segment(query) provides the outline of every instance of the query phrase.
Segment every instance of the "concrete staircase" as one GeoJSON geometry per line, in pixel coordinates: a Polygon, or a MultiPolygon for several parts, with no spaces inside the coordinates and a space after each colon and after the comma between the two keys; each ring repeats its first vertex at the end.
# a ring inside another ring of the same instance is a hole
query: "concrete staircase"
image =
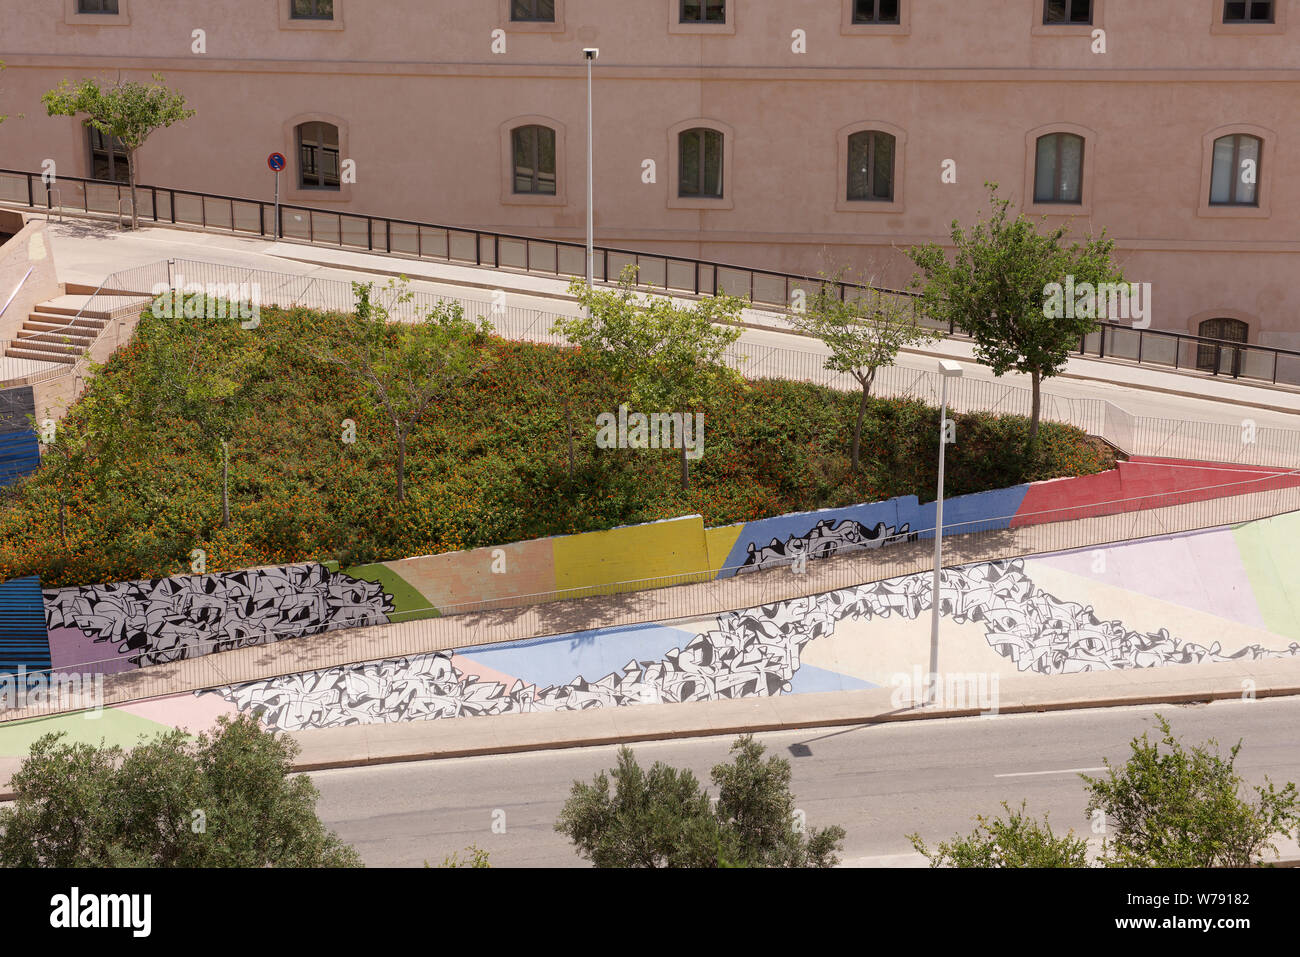
{"type": "Polygon", "coordinates": [[[142,298],[119,296],[63,295],[37,305],[5,351],[5,357],[40,362],[49,362],[72,365],[86,353],[105,329],[120,315],[141,308],[142,298]],[[93,308],[88,305],[93,300],[93,308]]]}

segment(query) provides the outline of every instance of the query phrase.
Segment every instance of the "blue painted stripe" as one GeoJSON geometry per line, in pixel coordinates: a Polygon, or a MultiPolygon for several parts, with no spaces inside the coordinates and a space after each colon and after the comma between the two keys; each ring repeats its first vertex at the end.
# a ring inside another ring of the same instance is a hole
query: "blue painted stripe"
{"type": "Polygon", "coordinates": [[[51,663],[43,602],[39,578],[30,576],[0,583],[0,672],[15,673],[20,665],[29,671],[48,669],[51,663]]]}
{"type": "Polygon", "coordinates": [[[28,430],[8,433],[0,433],[0,486],[7,486],[14,483],[20,478],[37,470],[40,464],[39,444],[35,432],[28,430]]]}

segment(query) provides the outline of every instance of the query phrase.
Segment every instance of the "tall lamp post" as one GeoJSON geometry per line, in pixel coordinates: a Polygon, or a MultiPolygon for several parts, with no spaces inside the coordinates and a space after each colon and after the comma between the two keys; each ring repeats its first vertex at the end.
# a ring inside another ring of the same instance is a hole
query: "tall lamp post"
{"type": "Polygon", "coordinates": [[[932,582],[932,620],[929,671],[929,688],[926,695],[926,703],[938,705],[937,687],[939,683],[938,668],[940,610],[940,575],[942,559],[943,509],[944,501],[945,452],[947,441],[947,418],[946,411],[949,379],[959,378],[963,371],[961,365],[956,362],[944,359],[939,361],[939,371],[941,375],[941,411],[939,441],[938,482],[936,505],[934,564],[932,582]]]}
{"type": "Polygon", "coordinates": [[[582,52],[587,62],[587,215],[586,232],[587,282],[588,288],[594,288],[594,185],[593,181],[594,161],[592,91],[592,66],[599,53],[599,48],[584,48],[582,52]]]}

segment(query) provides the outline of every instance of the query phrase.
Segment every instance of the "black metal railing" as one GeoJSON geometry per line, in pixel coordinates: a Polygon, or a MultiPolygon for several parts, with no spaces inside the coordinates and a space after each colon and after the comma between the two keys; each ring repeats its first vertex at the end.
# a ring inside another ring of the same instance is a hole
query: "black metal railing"
{"type": "MultiPolygon", "coordinates": [[[[278,225],[273,202],[138,184],[139,217],[148,221],[335,246],[341,248],[558,277],[581,278],[586,276],[586,244],[280,203],[278,225]]],[[[1098,330],[1080,339],[1080,355],[1273,384],[1300,386],[1300,352],[1162,330],[1142,329],[1116,323],[1102,323],[1098,330]]],[[[596,246],[593,278],[599,282],[616,282],[626,265],[638,266],[638,282],[642,287],[698,296],[724,292],[749,299],[755,306],[788,310],[798,289],[810,295],[828,281],[821,278],[672,255],[596,246]]],[[[81,212],[121,215],[122,201],[130,198],[129,185],[117,182],[61,176],[53,189],[45,184],[42,173],[0,169],[0,201],[46,210],[81,208],[81,212]]],[[[923,323],[953,338],[967,338],[950,322],[934,322],[922,317],[923,323]]],[[[866,288],[855,283],[835,282],[841,299],[866,288]]],[[[890,294],[916,299],[915,291],[879,289],[890,294]]]]}

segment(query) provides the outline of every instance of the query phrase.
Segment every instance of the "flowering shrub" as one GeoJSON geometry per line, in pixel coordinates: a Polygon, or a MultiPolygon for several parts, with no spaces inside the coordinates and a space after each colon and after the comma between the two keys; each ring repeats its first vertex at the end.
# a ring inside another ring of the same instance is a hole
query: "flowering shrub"
{"type": "MultiPolygon", "coordinates": [[[[14,489],[0,509],[0,579],[36,574],[50,587],[191,573],[191,552],[202,549],[209,572],[314,559],[361,563],[593,530],[699,512],[710,526],[907,494],[933,500],[937,478],[937,409],[912,401],[872,400],[864,432],[861,475],[851,476],[847,449],[858,396],[791,381],[723,382],[704,404],[705,456],[693,464],[691,488],[681,491],[675,450],[598,450],[594,441],[596,416],[625,402],[613,383],[580,376],[572,350],[491,339],[494,360],[470,386],[445,396],[412,433],[408,446],[406,502],[394,503],[396,437],[364,401],[354,381],[295,346],[317,319],[303,310],[262,309],[260,328],[245,331],[236,323],[214,324],[215,355],[257,353],[248,382],[251,414],[229,443],[230,529],[221,529],[220,464],[187,421],[153,415],[132,391],[149,339],[138,337],[92,376],[88,390],[60,426],[59,439],[40,470],[14,489]],[[96,429],[132,438],[96,455],[63,454],[96,429]],[[563,389],[573,394],[576,456],[570,477],[564,414],[556,397],[563,389]],[[356,422],[355,443],[342,441],[346,418],[356,422]]],[[[947,493],[958,495],[1045,478],[1094,473],[1114,466],[1109,448],[1072,427],[1044,422],[1036,460],[1024,460],[1025,418],[982,414],[956,416],[958,443],[948,449],[947,493]]]]}

